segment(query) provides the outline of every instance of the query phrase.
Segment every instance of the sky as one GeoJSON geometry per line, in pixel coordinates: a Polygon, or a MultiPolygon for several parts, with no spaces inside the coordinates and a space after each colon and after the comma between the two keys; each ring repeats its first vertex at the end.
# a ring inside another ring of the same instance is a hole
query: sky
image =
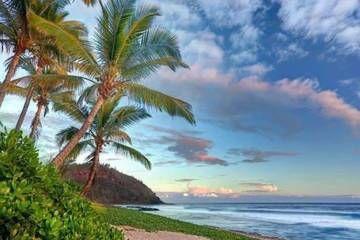
{"type": "MultiPolygon", "coordinates": [[[[354,0],[272,0],[141,0],[138,4],[154,4],[160,6],[162,14],[155,23],[167,28],[177,35],[184,61],[191,67],[173,72],[165,68],[143,81],[145,85],[185,100],[192,104],[197,123],[195,127],[178,118],[172,118],[163,113],[151,111],[152,118],[128,129],[135,147],[147,155],[154,166],[150,172],[139,164],[113,152],[104,152],[100,159],[120,171],[138,178],[150,187],[166,202],[319,201],[360,201],[360,94],[360,0],[354,0]]],[[[54,141],[54,135],[62,129],[75,124],[63,115],[52,112],[42,120],[41,135],[37,144],[43,161],[47,161],[58,152],[59,148],[54,141]]],[[[94,32],[99,7],[87,8],[79,0],[69,7],[69,18],[83,21],[89,29],[90,35],[94,32]]],[[[0,119],[9,127],[14,126],[24,100],[9,95],[0,113],[0,119]]],[[[35,109],[34,103],[26,119],[24,131],[28,132],[35,109]]],[[[0,76],[4,78],[4,66],[2,66],[0,76]]],[[[18,70],[17,77],[26,74],[18,70]]],[[[1,62],[7,57],[2,54],[1,62]]]]}

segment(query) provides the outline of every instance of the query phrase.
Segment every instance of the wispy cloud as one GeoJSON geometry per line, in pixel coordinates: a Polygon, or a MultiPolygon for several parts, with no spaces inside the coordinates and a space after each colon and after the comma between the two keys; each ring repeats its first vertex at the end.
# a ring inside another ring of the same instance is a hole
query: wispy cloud
{"type": "Polygon", "coordinates": [[[246,158],[240,162],[251,163],[261,163],[268,162],[271,158],[278,157],[291,157],[298,156],[299,154],[295,152],[291,152],[273,151],[267,151],[256,149],[247,149],[235,148],[231,148],[226,152],[230,155],[237,156],[242,156],[246,158]]]}
{"type": "MultiPolygon", "coordinates": [[[[279,15],[283,22],[283,28],[287,30],[292,31],[299,35],[314,39],[322,38],[325,41],[331,44],[338,46],[347,53],[351,53],[360,54],[360,26],[359,21],[360,1],[356,0],[349,0],[345,1],[339,0],[315,1],[311,1],[295,0],[291,1],[285,0],[277,0],[281,5],[279,12],[279,15]]],[[[344,53],[344,51],[339,51],[337,52],[344,53]]]]}
{"type": "Polygon", "coordinates": [[[166,161],[160,161],[156,162],[152,165],[156,166],[160,166],[159,167],[161,166],[170,165],[176,165],[184,163],[182,162],[184,161],[174,160],[170,160],[166,161]]]}
{"type": "Polygon", "coordinates": [[[165,143],[168,145],[167,150],[175,154],[176,157],[186,160],[186,162],[192,164],[215,165],[228,166],[228,162],[226,160],[210,155],[209,152],[213,146],[213,142],[211,140],[176,131],[171,129],[163,128],[155,126],[147,126],[154,130],[161,133],[165,133],[165,135],[160,137],[158,140],[159,143],[165,143]]]}
{"type": "Polygon", "coordinates": [[[177,179],[174,181],[178,182],[182,182],[189,183],[195,181],[199,180],[198,179],[190,178],[180,178],[182,179],[177,179]]]}

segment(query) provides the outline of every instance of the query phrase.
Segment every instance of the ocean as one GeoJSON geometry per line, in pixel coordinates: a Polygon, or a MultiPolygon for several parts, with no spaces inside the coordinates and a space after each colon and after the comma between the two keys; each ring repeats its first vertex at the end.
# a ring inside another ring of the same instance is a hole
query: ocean
{"type": "Polygon", "coordinates": [[[360,240],[360,204],[338,204],[300,203],[253,204],[238,203],[240,204],[192,204],[160,205],[154,206],[161,211],[151,213],[198,224],[213,226],[225,229],[243,231],[251,233],[257,233],[268,236],[278,237],[291,240],[360,240]]]}

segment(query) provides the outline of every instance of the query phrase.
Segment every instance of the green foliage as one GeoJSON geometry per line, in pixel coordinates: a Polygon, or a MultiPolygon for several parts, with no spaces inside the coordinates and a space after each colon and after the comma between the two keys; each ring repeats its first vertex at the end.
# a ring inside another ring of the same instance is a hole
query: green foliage
{"type": "Polygon", "coordinates": [[[93,205],[94,209],[101,215],[104,220],[114,225],[120,225],[129,226],[141,229],[145,229],[147,231],[162,231],[181,232],[187,234],[193,235],[202,236],[215,240],[252,240],[254,239],[239,234],[226,231],[205,226],[202,226],[180,221],[171,219],[164,217],[152,214],[140,212],[140,211],[122,208],[106,208],[100,205],[93,205]]]}
{"type": "MultiPolygon", "coordinates": [[[[105,102],[98,112],[90,128],[86,133],[84,137],[71,152],[68,156],[67,160],[74,160],[83,152],[90,149],[93,153],[87,158],[91,161],[95,160],[96,148],[98,147],[103,148],[110,147],[133,160],[137,161],[142,164],[148,169],[151,169],[151,162],[142,153],[131,147],[124,144],[131,144],[131,137],[125,132],[126,128],[144,119],[151,117],[146,111],[145,109],[132,106],[119,107],[122,95],[117,95],[106,100],[105,102]],[[98,142],[99,138],[102,142],[101,147],[98,142]]],[[[54,109],[63,112],[80,124],[87,118],[94,104],[95,103],[91,102],[84,104],[75,101],[75,99],[69,98],[67,99],[60,99],[54,102],[54,109]]],[[[75,134],[80,130],[76,127],[72,126],[61,131],[56,135],[59,146],[61,146],[71,140],[75,134]]]]}
{"type": "Polygon", "coordinates": [[[33,141],[29,138],[22,136],[22,133],[13,130],[9,132],[0,132],[0,239],[71,239],[123,239],[122,235],[111,228],[108,224],[104,223],[98,219],[98,215],[94,212],[87,201],[79,196],[73,186],[60,180],[57,172],[54,167],[44,165],[39,162],[38,153],[34,146],[33,141]]]}

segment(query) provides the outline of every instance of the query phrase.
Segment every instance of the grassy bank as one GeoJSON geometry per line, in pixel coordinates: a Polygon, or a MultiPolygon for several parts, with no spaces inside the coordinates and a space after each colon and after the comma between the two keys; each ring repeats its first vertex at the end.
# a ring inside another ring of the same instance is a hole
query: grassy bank
{"type": "Polygon", "coordinates": [[[251,240],[252,238],[247,237],[236,234],[231,232],[193,224],[181,221],[175,220],[160,216],[148,213],[141,212],[137,210],[109,207],[109,208],[99,205],[94,205],[95,209],[106,222],[113,225],[123,225],[130,226],[135,228],[144,229],[147,231],[165,231],[180,232],[182,233],[206,237],[215,240],[251,240]]]}

